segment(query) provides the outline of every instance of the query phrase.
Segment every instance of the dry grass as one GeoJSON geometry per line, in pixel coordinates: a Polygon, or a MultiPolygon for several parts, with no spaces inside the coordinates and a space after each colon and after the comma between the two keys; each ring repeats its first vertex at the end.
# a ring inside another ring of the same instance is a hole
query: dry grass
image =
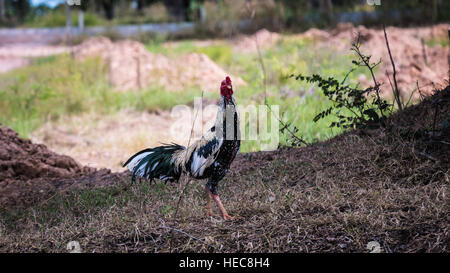
{"type": "MultiPolygon", "coordinates": [[[[235,161],[229,174],[222,182],[219,190],[224,203],[230,213],[239,216],[232,222],[204,216],[203,182],[190,183],[181,202],[177,220],[173,221],[176,203],[184,184],[149,184],[144,182],[130,187],[128,174],[95,174],[78,180],[71,186],[79,189],[68,190],[27,208],[11,208],[2,212],[0,217],[0,252],[66,252],[66,244],[73,240],[79,241],[84,252],[353,252],[368,252],[367,242],[378,241],[384,252],[449,252],[449,215],[450,150],[448,145],[429,140],[428,134],[434,122],[435,107],[432,101],[450,98],[450,87],[437,95],[392,117],[390,129],[350,132],[325,142],[316,143],[301,149],[283,148],[274,152],[262,152],[240,155],[235,161]],[[170,227],[178,229],[170,237],[170,227]]],[[[441,132],[440,140],[449,142],[448,130],[441,130],[442,121],[450,116],[449,102],[437,111],[435,129],[441,132]]]]}
{"type": "MultiPolygon", "coordinates": [[[[179,116],[168,111],[162,110],[157,113],[139,112],[129,109],[125,109],[113,114],[106,116],[94,113],[88,113],[77,116],[66,116],[57,121],[49,121],[31,135],[34,143],[43,143],[53,151],[70,156],[83,165],[98,168],[108,168],[117,172],[125,170],[121,165],[133,154],[145,148],[159,146],[162,142],[166,143],[175,142],[185,146],[190,132],[190,126],[180,129],[179,127],[171,128],[179,124],[192,124],[189,115],[179,116]],[[176,134],[173,130],[177,129],[176,134]]],[[[205,110],[202,121],[204,126],[196,125],[195,134],[200,136],[208,128],[207,124],[214,122],[214,113],[205,110]]],[[[189,109],[193,117],[194,109],[189,109]]]]}

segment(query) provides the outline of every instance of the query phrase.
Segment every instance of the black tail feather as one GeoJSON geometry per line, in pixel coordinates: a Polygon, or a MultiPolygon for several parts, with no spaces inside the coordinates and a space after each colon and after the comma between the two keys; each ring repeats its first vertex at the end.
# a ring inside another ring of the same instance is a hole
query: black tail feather
{"type": "Polygon", "coordinates": [[[181,166],[176,166],[172,159],[173,154],[177,151],[185,149],[185,147],[177,144],[172,144],[168,145],[165,145],[140,151],[132,156],[125,162],[124,167],[130,164],[134,165],[129,167],[132,172],[132,182],[133,184],[137,176],[147,179],[151,181],[156,178],[165,181],[173,181],[178,180],[181,174],[181,166]]]}

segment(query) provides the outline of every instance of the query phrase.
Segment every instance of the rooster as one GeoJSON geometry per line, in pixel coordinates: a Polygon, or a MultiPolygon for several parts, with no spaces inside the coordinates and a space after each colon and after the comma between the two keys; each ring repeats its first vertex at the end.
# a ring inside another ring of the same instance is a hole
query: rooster
{"type": "Polygon", "coordinates": [[[122,167],[128,166],[128,168],[132,173],[132,183],[134,183],[136,176],[153,181],[153,179],[159,179],[163,181],[178,181],[180,177],[183,173],[188,175],[195,179],[208,179],[205,187],[206,199],[207,197],[206,211],[207,215],[214,216],[212,209],[212,200],[214,200],[220,211],[223,219],[227,220],[235,218],[228,214],[219,197],[218,192],[218,184],[224,177],[228,171],[240,148],[239,116],[237,110],[235,101],[233,97],[233,89],[231,80],[228,76],[222,82],[220,88],[221,97],[215,123],[201,138],[186,148],[186,147],[176,144],[165,145],[140,151],[129,158],[122,167]]]}

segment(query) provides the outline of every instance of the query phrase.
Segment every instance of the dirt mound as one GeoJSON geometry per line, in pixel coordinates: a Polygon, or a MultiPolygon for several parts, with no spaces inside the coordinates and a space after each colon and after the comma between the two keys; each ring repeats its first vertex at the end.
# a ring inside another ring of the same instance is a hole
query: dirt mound
{"type": "MultiPolygon", "coordinates": [[[[227,175],[220,185],[220,194],[229,213],[236,216],[235,221],[224,221],[204,215],[204,182],[181,179],[179,184],[158,182],[152,185],[142,181],[131,186],[129,173],[87,175],[76,179],[78,191],[68,191],[28,209],[1,214],[0,228],[4,227],[0,237],[0,252],[67,252],[66,244],[75,239],[80,243],[83,252],[224,252],[272,252],[276,253],[319,252],[371,252],[370,243],[380,244],[379,251],[387,253],[448,252],[450,239],[448,220],[450,155],[447,137],[429,138],[428,134],[436,124],[435,130],[444,133],[444,121],[450,116],[450,87],[416,105],[397,112],[389,121],[389,127],[372,130],[353,130],[324,142],[317,142],[302,148],[282,148],[275,151],[238,154],[227,175]],[[436,109],[436,103],[442,104],[436,109]]],[[[66,178],[59,183],[68,183],[66,178]]]]}
{"type": "MultiPolygon", "coordinates": [[[[192,54],[185,55],[179,58],[178,62],[181,64],[189,64],[190,68],[186,69],[182,66],[178,65],[177,70],[174,70],[175,74],[169,79],[173,80],[174,78],[178,78],[178,83],[182,84],[185,83],[190,83],[195,86],[200,86],[206,90],[218,90],[218,86],[221,81],[225,78],[227,73],[220,67],[216,64],[207,56],[203,54],[191,53],[192,54]]],[[[238,77],[232,76],[233,85],[245,85],[245,83],[242,79],[238,77]]]]}
{"type": "Polygon", "coordinates": [[[235,50],[240,52],[249,53],[257,52],[257,46],[256,41],[260,49],[264,49],[269,47],[273,45],[280,39],[281,35],[277,33],[271,32],[266,29],[262,29],[250,36],[246,36],[244,35],[237,37],[233,43],[235,50]]]}
{"type": "Polygon", "coordinates": [[[49,56],[57,54],[61,54],[69,51],[69,47],[60,46],[34,45],[30,45],[12,44],[14,45],[0,46],[0,73],[4,73],[9,71],[15,69],[22,67],[27,66],[32,63],[33,58],[49,56]]]}
{"type": "MultiPolygon", "coordinates": [[[[443,88],[447,83],[449,66],[448,65],[449,47],[434,46],[430,47],[426,45],[425,41],[430,40],[440,40],[447,39],[449,24],[441,24],[430,27],[414,28],[406,28],[388,27],[386,30],[388,37],[392,55],[396,66],[398,86],[404,97],[409,98],[409,94],[416,89],[417,81],[421,91],[425,94],[429,94],[437,88],[443,88]]],[[[360,34],[361,48],[363,53],[372,56],[371,62],[382,61],[378,68],[377,80],[384,84],[382,90],[387,96],[392,94],[387,73],[392,82],[393,71],[386,45],[383,29],[369,29],[363,26],[354,26],[350,23],[339,23],[336,28],[329,32],[312,28],[298,36],[302,38],[306,38],[318,41],[323,46],[327,46],[331,45],[339,51],[348,53],[352,43],[360,34]]],[[[372,84],[367,78],[362,75],[359,81],[365,86],[372,84]]],[[[414,96],[419,96],[417,91],[414,96]]]]}
{"type": "MultiPolygon", "coordinates": [[[[159,54],[154,54],[146,50],[145,46],[139,42],[128,40],[121,41],[114,43],[107,38],[101,37],[95,37],[87,40],[73,49],[74,56],[78,59],[99,56],[109,68],[109,77],[111,84],[113,84],[117,90],[126,91],[132,89],[139,89],[151,86],[164,86],[166,89],[174,91],[182,91],[188,86],[197,86],[206,91],[214,91],[218,90],[219,84],[228,74],[204,54],[191,54],[183,56],[177,59],[171,59],[159,54]]],[[[245,85],[244,81],[238,77],[231,76],[235,85],[245,85]]]]}
{"type": "Polygon", "coordinates": [[[312,39],[313,40],[324,41],[330,38],[330,34],[326,31],[314,28],[312,28],[307,31],[301,34],[300,36],[304,38],[312,39]]]}
{"type": "MultiPolygon", "coordinates": [[[[442,24],[431,27],[419,28],[410,28],[406,29],[394,27],[388,27],[386,30],[388,37],[392,55],[396,66],[397,74],[397,81],[401,92],[406,96],[416,88],[416,80],[422,92],[428,94],[437,88],[442,88],[447,84],[448,74],[448,65],[449,47],[440,47],[442,46],[429,47],[425,44],[424,40],[435,39],[446,39],[447,35],[447,30],[450,29],[450,25],[446,24],[442,24]]],[[[337,49],[348,52],[351,43],[360,33],[361,48],[363,53],[372,56],[372,62],[382,61],[378,69],[377,79],[384,84],[383,88],[384,92],[390,94],[391,90],[386,72],[392,80],[393,70],[387,49],[383,30],[368,29],[363,26],[354,27],[351,23],[338,24],[337,28],[330,32],[328,36],[322,32],[313,36],[314,32],[304,34],[305,37],[309,36],[318,37],[326,43],[334,45],[337,49]]],[[[362,84],[368,83],[363,80],[362,84]]]]}
{"type": "MultiPolygon", "coordinates": [[[[54,178],[68,178],[92,172],[94,169],[86,167],[81,167],[78,163],[68,156],[59,155],[47,149],[46,145],[38,144],[33,144],[30,140],[26,140],[19,137],[17,133],[8,127],[2,127],[0,123],[0,204],[4,205],[9,203],[16,204],[16,199],[25,188],[36,183],[32,180],[50,180],[54,178]]],[[[43,185],[35,185],[38,192],[43,185]]]]}
{"type": "Polygon", "coordinates": [[[30,64],[30,60],[26,59],[27,58],[13,57],[0,56],[0,73],[4,73],[14,69],[26,66],[30,64]]]}

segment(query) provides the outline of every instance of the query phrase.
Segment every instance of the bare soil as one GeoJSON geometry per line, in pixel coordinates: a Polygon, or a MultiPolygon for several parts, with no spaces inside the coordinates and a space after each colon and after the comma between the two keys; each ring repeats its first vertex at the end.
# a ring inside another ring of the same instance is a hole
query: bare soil
{"type": "MultiPolygon", "coordinates": [[[[189,108],[179,114],[168,111],[161,111],[150,113],[127,109],[108,116],[91,114],[86,114],[75,117],[66,117],[57,122],[46,123],[33,133],[31,138],[33,142],[46,144],[55,152],[71,156],[83,165],[96,168],[108,168],[115,172],[125,170],[122,166],[129,156],[145,148],[158,146],[162,142],[169,143],[173,142],[182,145],[187,145],[196,113],[194,109],[189,108]]],[[[210,111],[203,109],[202,117],[197,116],[192,137],[192,141],[198,138],[211,127],[214,122],[217,108],[212,107],[210,111]]],[[[203,107],[207,104],[205,99],[203,107]]]]}
{"type": "MultiPolygon", "coordinates": [[[[141,43],[129,40],[115,42],[111,42],[108,38],[102,37],[95,37],[87,40],[81,44],[73,48],[73,53],[76,59],[83,59],[87,57],[99,57],[107,64],[109,72],[109,78],[114,87],[118,90],[125,91],[132,89],[136,90],[151,86],[163,86],[166,90],[173,91],[182,91],[188,86],[196,86],[205,91],[216,91],[217,87],[215,83],[220,82],[228,75],[225,71],[205,55],[194,53],[182,56],[176,59],[171,59],[161,54],[154,54],[146,50],[145,46],[141,43]]],[[[242,79],[236,76],[232,76],[234,85],[238,86],[247,84],[242,79]]]]}
{"type": "Polygon", "coordinates": [[[70,178],[80,176],[95,171],[88,167],[83,167],[70,157],[64,155],[60,155],[48,150],[46,146],[41,144],[34,144],[29,140],[22,139],[11,129],[0,125],[0,203],[2,207],[4,206],[21,204],[32,198],[31,195],[39,195],[49,190],[50,185],[47,180],[55,178],[70,178]]]}
{"type": "MultiPolygon", "coordinates": [[[[420,96],[417,87],[418,85],[421,93],[430,94],[437,88],[443,88],[448,84],[449,76],[450,49],[447,45],[446,47],[436,46],[430,47],[424,42],[430,40],[441,40],[448,39],[449,24],[440,24],[431,27],[409,28],[388,27],[386,29],[391,51],[396,68],[398,86],[403,97],[407,100],[412,92],[416,98],[420,96]]],[[[326,31],[315,29],[311,29],[304,33],[300,34],[300,37],[305,37],[310,39],[317,40],[320,46],[334,47],[341,52],[349,52],[352,42],[360,35],[361,48],[363,53],[371,55],[371,62],[376,63],[381,60],[376,77],[378,81],[388,86],[390,85],[388,76],[393,84],[393,70],[386,45],[383,29],[369,29],[363,26],[354,26],[350,23],[341,23],[334,29],[330,31],[326,31]]],[[[359,81],[364,85],[373,84],[372,80],[364,77],[359,81]]],[[[383,88],[384,90],[391,90],[391,88],[383,88]]],[[[389,91],[386,95],[393,93],[389,91]]]]}
{"type": "MultiPolygon", "coordinates": [[[[183,178],[179,184],[149,184],[144,181],[135,185],[129,185],[129,173],[91,172],[87,175],[71,176],[80,173],[71,159],[57,165],[35,160],[44,169],[59,166],[64,177],[43,176],[43,172],[31,165],[16,174],[3,167],[1,175],[11,178],[7,186],[15,183],[14,203],[2,204],[0,218],[0,252],[65,252],[67,243],[74,240],[80,242],[83,252],[369,252],[368,243],[374,241],[380,244],[383,252],[448,252],[450,243],[449,215],[450,151],[450,131],[445,122],[450,116],[450,86],[419,104],[408,108],[390,118],[386,129],[351,131],[328,141],[316,143],[303,148],[282,148],[274,152],[262,152],[238,155],[230,172],[221,183],[219,192],[230,213],[238,217],[233,221],[223,221],[215,217],[206,217],[202,208],[205,203],[203,195],[203,184],[183,178]],[[27,180],[32,182],[35,190],[30,192],[27,180]]],[[[26,154],[18,153],[18,158],[33,158],[32,144],[19,138],[10,130],[2,128],[2,139],[6,139],[7,149],[26,150],[26,154]]],[[[8,152],[2,162],[16,162],[16,154],[8,152]]],[[[52,158],[57,156],[50,154],[46,157],[52,158]]]]}
{"type": "Polygon", "coordinates": [[[15,69],[26,66],[32,63],[32,60],[37,57],[42,57],[60,54],[62,53],[69,52],[69,47],[62,46],[48,45],[26,44],[11,44],[7,45],[0,46],[0,73],[4,73],[9,71],[15,69]]]}

